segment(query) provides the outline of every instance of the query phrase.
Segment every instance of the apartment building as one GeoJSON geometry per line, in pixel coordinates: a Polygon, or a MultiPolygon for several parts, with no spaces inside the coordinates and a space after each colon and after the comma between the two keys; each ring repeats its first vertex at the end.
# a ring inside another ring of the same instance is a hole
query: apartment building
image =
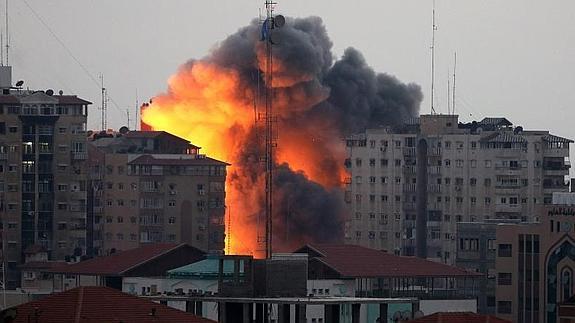
{"type": "Polygon", "coordinates": [[[486,118],[478,122],[458,123],[458,115],[423,115],[399,129],[368,129],[365,133],[353,135],[347,138],[348,157],[345,164],[350,174],[345,195],[349,210],[345,228],[345,243],[361,245],[405,255],[416,255],[452,264],[455,260],[456,248],[456,223],[482,221],[486,219],[507,219],[532,220],[545,204],[550,204],[553,192],[569,191],[565,177],[569,171],[569,144],[574,141],[553,135],[546,131],[529,131],[514,125],[505,118],[486,118]]]}
{"type": "MultiPolygon", "coordinates": [[[[497,284],[496,289],[496,301],[497,315],[515,322],[544,322],[548,323],[569,322],[573,317],[572,305],[574,296],[575,248],[575,206],[571,205],[557,204],[545,206],[543,211],[539,215],[539,223],[501,224],[496,227],[497,252],[495,262],[497,284]]],[[[575,195],[572,199],[575,203],[575,195]]]]}
{"type": "Polygon", "coordinates": [[[3,232],[3,261],[7,268],[6,287],[12,289],[20,285],[19,265],[23,262],[25,249],[38,244],[47,250],[50,258],[56,260],[73,255],[79,256],[85,253],[86,243],[86,181],[85,162],[87,157],[85,133],[89,102],[72,95],[54,94],[53,90],[33,91],[12,87],[10,67],[0,67],[0,76],[2,92],[0,96],[0,216],[3,232]]]}
{"type": "Polygon", "coordinates": [[[175,243],[186,243],[204,251],[222,252],[224,247],[225,226],[225,194],[226,164],[198,153],[200,148],[191,144],[186,140],[162,131],[129,131],[125,128],[122,133],[112,134],[96,134],[89,145],[90,186],[89,205],[91,252],[97,255],[107,254],[111,252],[136,248],[143,244],[164,242],[175,243]]]}

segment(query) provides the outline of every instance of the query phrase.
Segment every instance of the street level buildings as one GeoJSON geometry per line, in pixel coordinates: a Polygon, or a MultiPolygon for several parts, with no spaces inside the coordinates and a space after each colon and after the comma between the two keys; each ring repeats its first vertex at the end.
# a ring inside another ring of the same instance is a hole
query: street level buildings
{"type": "Polygon", "coordinates": [[[571,140],[553,135],[546,131],[525,130],[504,118],[486,118],[480,121],[465,124],[459,123],[457,115],[423,115],[399,128],[368,129],[365,133],[353,135],[347,138],[348,157],[345,163],[350,173],[345,196],[349,211],[345,226],[345,243],[360,245],[404,255],[416,255],[452,264],[456,261],[456,223],[482,221],[486,219],[517,219],[525,221],[536,220],[536,214],[540,213],[544,206],[551,203],[552,192],[568,192],[568,184],[565,179],[570,167],[568,159],[571,140]]]}
{"type": "Polygon", "coordinates": [[[11,85],[11,67],[3,66],[0,71],[2,81],[0,99],[0,218],[2,227],[3,263],[6,267],[6,276],[4,280],[8,289],[18,287],[20,283],[20,274],[18,266],[24,261],[24,252],[27,248],[38,245],[46,249],[50,259],[64,259],[68,256],[82,256],[86,249],[86,177],[85,162],[87,158],[86,141],[86,125],[89,102],[73,95],[54,94],[53,90],[39,91],[24,90],[11,85]]]}

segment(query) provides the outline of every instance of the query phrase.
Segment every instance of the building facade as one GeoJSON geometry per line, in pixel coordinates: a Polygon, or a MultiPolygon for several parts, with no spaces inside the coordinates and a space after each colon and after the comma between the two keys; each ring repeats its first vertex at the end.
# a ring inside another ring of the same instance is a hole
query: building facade
{"type": "MultiPolygon", "coordinates": [[[[86,146],[86,125],[89,102],[72,95],[54,95],[53,90],[41,91],[33,91],[11,88],[9,84],[4,84],[0,98],[0,217],[2,225],[3,261],[7,269],[6,288],[16,288],[20,283],[20,275],[18,267],[24,260],[24,250],[33,245],[39,245],[47,249],[50,259],[63,259],[67,256],[82,256],[86,251],[86,179],[85,162],[87,157],[86,146]]],[[[1,74],[10,73],[10,68],[2,67],[1,74]]]]}
{"type": "Polygon", "coordinates": [[[151,132],[134,131],[123,134],[97,136],[90,143],[90,209],[89,216],[93,221],[93,227],[90,231],[93,238],[93,250],[95,254],[107,254],[114,251],[136,248],[143,244],[164,242],[175,243],[186,243],[205,251],[222,252],[224,245],[226,164],[199,154],[199,147],[191,145],[188,141],[165,132],[151,132]]]}
{"type": "Polygon", "coordinates": [[[553,192],[568,191],[568,183],[564,182],[570,166],[568,159],[571,140],[555,136],[546,131],[527,131],[503,118],[486,118],[481,121],[464,124],[459,123],[457,115],[423,115],[400,129],[392,130],[388,128],[374,129],[347,138],[348,158],[345,163],[349,173],[345,198],[349,208],[345,229],[345,242],[407,255],[416,255],[448,263],[455,263],[456,245],[456,223],[482,221],[486,219],[515,219],[530,221],[546,204],[550,204],[553,192]]]}

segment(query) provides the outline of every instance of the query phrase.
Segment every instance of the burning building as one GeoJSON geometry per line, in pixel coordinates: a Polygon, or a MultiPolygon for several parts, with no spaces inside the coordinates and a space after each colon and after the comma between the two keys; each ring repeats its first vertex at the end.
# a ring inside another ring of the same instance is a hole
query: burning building
{"type": "Polygon", "coordinates": [[[305,242],[337,242],[343,240],[343,226],[346,209],[343,202],[343,182],[347,176],[343,162],[346,155],[344,137],[350,134],[381,126],[399,127],[408,119],[417,115],[422,96],[419,86],[412,84],[404,84],[392,76],[375,72],[366,62],[360,52],[352,48],[347,49],[341,58],[335,59],[332,50],[332,44],[322,20],[317,17],[303,18],[287,18],[285,26],[275,31],[272,69],[266,71],[266,44],[260,40],[261,27],[257,19],[221,42],[205,58],[188,60],[168,81],[168,89],[155,97],[142,109],[143,129],[168,130],[201,146],[208,155],[231,164],[226,182],[226,203],[230,217],[227,222],[227,250],[231,253],[241,253],[259,256],[263,251],[265,188],[264,165],[261,161],[264,149],[261,138],[263,134],[260,109],[263,104],[265,88],[273,88],[275,133],[278,144],[274,152],[274,185],[273,242],[275,251],[291,249],[305,242]],[[266,73],[274,74],[272,84],[266,84],[266,73]]]}

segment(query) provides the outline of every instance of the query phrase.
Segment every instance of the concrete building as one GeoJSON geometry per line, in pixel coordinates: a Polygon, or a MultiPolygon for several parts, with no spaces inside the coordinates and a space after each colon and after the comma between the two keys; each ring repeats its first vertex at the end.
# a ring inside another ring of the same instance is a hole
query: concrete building
{"type": "Polygon", "coordinates": [[[495,262],[497,282],[496,295],[497,315],[519,323],[524,322],[543,322],[547,323],[568,322],[561,316],[568,312],[572,316],[571,308],[575,285],[573,277],[575,269],[575,208],[571,205],[549,205],[539,214],[539,223],[501,224],[496,227],[497,253],[495,262]]]}
{"type": "Polygon", "coordinates": [[[519,126],[515,127],[506,118],[486,118],[480,121],[465,124],[459,123],[457,115],[424,115],[399,129],[384,128],[374,129],[347,138],[348,157],[345,163],[351,175],[348,179],[345,197],[349,210],[345,228],[345,243],[360,245],[404,255],[415,255],[449,263],[455,263],[456,245],[456,223],[482,221],[488,219],[517,219],[525,221],[533,220],[543,207],[551,202],[553,192],[568,192],[568,187],[565,178],[569,171],[569,145],[571,140],[555,136],[546,131],[528,131],[519,126]]]}
{"type": "Polygon", "coordinates": [[[12,289],[19,286],[20,282],[19,264],[23,263],[24,257],[23,251],[33,245],[39,245],[46,249],[50,259],[63,259],[68,256],[82,256],[86,249],[86,179],[85,162],[87,158],[86,141],[86,125],[89,102],[72,95],[54,94],[53,90],[33,91],[12,87],[11,80],[11,67],[2,66],[0,70],[0,79],[6,82],[1,84],[0,105],[0,218],[2,226],[3,254],[3,262],[8,270],[5,279],[7,289],[12,289]]]}
{"type": "Polygon", "coordinates": [[[89,146],[90,186],[89,202],[90,236],[94,254],[107,254],[114,251],[131,249],[147,243],[186,243],[205,251],[222,252],[224,247],[225,188],[226,168],[227,164],[199,154],[199,148],[191,144],[186,140],[162,131],[125,131],[124,133],[114,134],[95,135],[89,146]]]}

